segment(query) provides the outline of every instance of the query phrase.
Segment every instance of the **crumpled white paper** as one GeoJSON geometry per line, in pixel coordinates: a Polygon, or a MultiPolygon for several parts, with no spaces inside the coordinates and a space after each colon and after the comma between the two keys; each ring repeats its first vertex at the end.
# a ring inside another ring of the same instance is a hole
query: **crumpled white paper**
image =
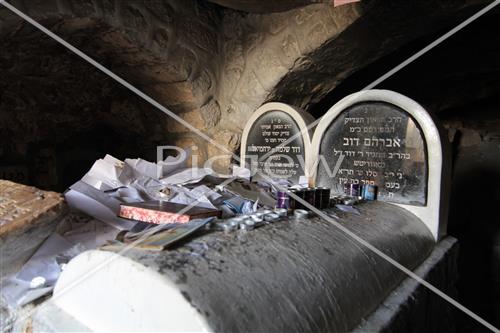
{"type": "Polygon", "coordinates": [[[206,168],[186,168],[186,158],[177,158],[169,156],[165,160],[158,163],[154,163],[141,159],[127,159],[123,162],[107,154],[103,159],[98,160],[81,180],[71,186],[65,194],[66,199],[70,207],[82,211],[98,220],[105,222],[117,228],[130,230],[135,223],[118,217],[121,203],[132,203],[153,200],[157,200],[215,209],[217,207],[212,203],[220,198],[219,194],[203,184],[192,189],[182,186],[199,182],[206,177],[214,174],[213,170],[206,168]],[[167,187],[169,194],[162,192],[167,187]]]}
{"type": "Polygon", "coordinates": [[[67,258],[72,258],[86,249],[79,244],[73,244],[58,234],[56,233],[48,238],[28,261],[24,265],[16,275],[6,280],[2,288],[2,296],[7,303],[13,308],[27,304],[51,292],[61,272],[61,267],[57,261],[57,256],[63,256],[67,258]],[[34,279],[43,280],[43,284],[38,285],[35,289],[31,283],[34,279]]]}

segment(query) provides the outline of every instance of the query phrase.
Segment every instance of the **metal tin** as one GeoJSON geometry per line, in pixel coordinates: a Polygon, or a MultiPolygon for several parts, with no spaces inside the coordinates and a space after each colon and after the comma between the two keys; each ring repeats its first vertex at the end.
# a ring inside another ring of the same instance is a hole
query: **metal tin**
{"type": "Polygon", "coordinates": [[[274,213],[269,213],[264,216],[264,220],[268,222],[274,222],[280,218],[280,216],[278,214],[274,213]]]}
{"type": "Polygon", "coordinates": [[[254,226],[258,226],[263,224],[264,220],[264,214],[252,214],[249,219],[245,221],[252,221],[254,222],[254,226]]]}
{"type": "Polygon", "coordinates": [[[287,192],[288,191],[278,191],[277,193],[277,197],[276,208],[280,208],[289,209],[290,207],[290,198],[287,192]]]}
{"type": "Polygon", "coordinates": [[[302,198],[301,195],[303,195],[303,192],[298,192],[300,191],[296,189],[293,189],[289,190],[290,205],[290,209],[294,209],[299,208],[301,204],[298,202],[294,196],[298,196],[298,197],[302,198]]]}
{"type": "Polygon", "coordinates": [[[29,288],[34,289],[42,287],[46,284],[46,280],[45,277],[41,276],[36,276],[31,280],[29,288]]]}
{"type": "Polygon", "coordinates": [[[359,197],[361,194],[360,189],[360,185],[358,184],[345,184],[344,187],[345,194],[354,197],[359,197]]]}
{"type": "Polygon", "coordinates": [[[378,187],[375,185],[364,185],[362,191],[362,195],[363,199],[370,201],[376,200],[377,198],[378,187]]]}
{"type": "Polygon", "coordinates": [[[306,218],[309,214],[309,212],[305,210],[301,209],[295,209],[294,212],[294,218],[298,219],[299,218],[306,218]]]}
{"type": "Polygon", "coordinates": [[[238,225],[244,220],[241,218],[232,218],[228,220],[227,223],[228,224],[232,226],[235,226],[237,229],[238,225]]]}
{"type": "Polygon", "coordinates": [[[319,187],[315,188],[315,204],[314,206],[319,209],[325,209],[329,207],[330,203],[330,189],[325,187],[319,187]]]}
{"type": "Polygon", "coordinates": [[[230,232],[238,229],[238,224],[234,225],[229,223],[221,223],[220,226],[224,232],[230,232]]]}
{"type": "MultiPolygon", "coordinates": [[[[315,192],[316,192],[314,188],[306,188],[304,191],[304,200],[310,204],[310,205],[315,206],[315,192]]],[[[305,207],[302,208],[308,210],[310,209],[306,207],[305,207]]]]}
{"type": "Polygon", "coordinates": [[[279,216],[282,217],[286,217],[288,213],[288,210],[283,208],[277,208],[273,211],[279,216]]]}
{"type": "Polygon", "coordinates": [[[330,197],[330,201],[329,206],[332,207],[339,203],[341,203],[341,197],[339,196],[335,196],[331,198],[330,197]]]}
{"type": "Polygon", "coordinates": [[[253,230],[255,227],[256,223],[251,219],[244,220],[242,224],[241,222],[239,226],[241,230],[253,230]]]}
{"type": "Polygon", "coordinates": [[[357,203],[358,202],[357,198],[347,198],[343,200],[343,204],[346,205],[352,206],[353,205],[357,203]]]}
{"type": "Polygon", "coordinates": [[[213,223],[212,223],[211,227],[213,230],[220,231],[224,231],[224,229],[223,225],[226,224],[227,224],[227,222],[223,222],[223,220],[219,220],[213,223]]]}

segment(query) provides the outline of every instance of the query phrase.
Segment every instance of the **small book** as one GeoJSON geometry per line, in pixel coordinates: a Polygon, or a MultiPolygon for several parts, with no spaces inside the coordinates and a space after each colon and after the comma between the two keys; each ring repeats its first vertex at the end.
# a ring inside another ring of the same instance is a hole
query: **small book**
{"type": "Polygon", "coordinates": [[[175,243],[186,238],[213,220],[213,218],[209,218],[205,219],[195,219],[187,223],[174,225],[167,229],[162,230],[154,234],[148,236],[144,234],[140,235],[141,236],[126,240],[127,236],[125,234],[125,239],[116,239],[101,247],[101,249],[113,251],[121,251],[130,246],[139,249],[155,251],[161,251],[175,243]]]}
{"type": "Polygon", "coordinates": [[[188,222],[192,219],[198,219],[210,217],[220,217],[221,211],[219,210],[195,206],[191,207],[187,205],[175,203],[159,201],[147,201],[145,202],[121,204],[120,206],[119,217],[125,218],[138,221],[157,224],[176,223],[184,223],[188,222]]]}

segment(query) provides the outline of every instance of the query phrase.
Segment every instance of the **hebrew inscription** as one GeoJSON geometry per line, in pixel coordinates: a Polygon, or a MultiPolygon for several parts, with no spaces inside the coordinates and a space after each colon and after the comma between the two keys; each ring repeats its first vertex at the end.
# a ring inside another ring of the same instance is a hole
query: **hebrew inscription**
{"type": "Polygon", "coordinates": [[[320,152],[331,165],[328,167],[333,168],[333,164],[342,154],[345,158],[336,176],[328,175],[325,165],[319,164],[317,181],[317,185],[331,187],[334,192],[343,193],[344,185],[349,183],[362,184],[372,184],[378,186],[378,200],[397,203],[422,206],[426,204],[427,178],[427,171],[426,148],[421,131],[408,113],[394,105],[378,102],[356,104],[346,109],[333,121],[323,135],[320,147],[320,152]]]}
{"type": "MultiPolygon", "coordinates": [[[[304,144],[302,136],[298,135],[294,140],[279,147],[279,145],[285,142],[291,137],[300,131],[299,127],[292,117],[286,113],[281,111],[271,111],[265,113],[254,122],[249,132],[246,147],[244,147],[246,156],[246,162],[253,174],[257,171],[265,174],[272,178],[285,178],[293,182],[297,182],[300,176],[304,174],[304,144]]],[[[253,176],[253,180],[260,180],[264,179],[257,173],[253,176]]]]}

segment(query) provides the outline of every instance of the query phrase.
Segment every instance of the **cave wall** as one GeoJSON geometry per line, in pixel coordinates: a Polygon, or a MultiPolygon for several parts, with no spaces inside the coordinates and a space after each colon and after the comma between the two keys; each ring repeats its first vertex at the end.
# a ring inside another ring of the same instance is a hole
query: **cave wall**
{"type": "MultiPolygon", "coordinates": [[[[302,6],[315,1],[301,0],[286,2],[270,1],[263,8],[256,1],[218,0],[125,0],[9,0],[17,7],[149,95],[219,143],[237,152],[243,127],[253,111],[266,101],[281,101],[301,107],[318,118],[342,97],[361,89],[483,7],[488,0],[431,0],[413,1],[373,0],[336,7],[329,1],[302,6]]],[[[222,152],[150,105],[5,9],[0,8],[0,177],[60,192],[82,176],[95,160],[108,152],[119,158],[140,157],[151,160],[156,159],[156,146],[174,144],[184,148],[193,147],[199,163],[222,152]]],[[[462,247],[460,284],[479,287],[462,289],[460,299],[487,318],[500,318],[500,289],[500,236],[495,209],[500,205],[500,124],[498,96],[500,90],[499,39],[497,23],[500,14],[498,8],[378,87],[397,91],[414,99],[436,114],[446,129],[453,148],[453,181],[450,215],[450,233],[458,238],[462,247]]],[[[213,165],[220,171],[226,172],[231,158],[226,156],[213,165]]]]}
{"type": "MultiPolygon", "coordinates": [[[[139,157],[156,160],[156,146],[174,144],[184,147],[199,146],[195,152],[202,160],[207,157],[206,143],[174,121],[96,69],[2,7],[0,11],[0,40],[5,51],[0,53],[0,135],[2,142],[0,154],[0,177],[61,191],[87,171],[93,161],[107,153],[113,154],[120,158],[139,157]]],[[[220,112],[213,98],[217,73],[218,38],[216,34],[220,20],[220,13],[207,4],[191,1],[127,1],[12,1],[11,3],[75,46],[161,103],[199,129],[208,131],[219,123],[220,112]]]]}
{"type": "MultiPolygon", "coordinates": [[[[219,143],[234,151],[238,149],[243,126],[250,113],[262,103],[273,86],[288,72],[296,60],[337,35],[361,15],[358,4],[336,8],[327,4],[319,4],[282,13],[250,14],[231,10],[201,1],[71,1],[67,0],[35,1],[13,1],[12,4],[134,85],[219,143]]],[[[79,147],[85,140],[74,136],[95,137],[89,130],[113,132],[114,146],[128,147],[129,157],[134,154],[151,159],[157,144],[175,144],[184,148],[192,147],[200,162],[224,152],[208,144],[189,129],[157,111],[81,60],[1,7],[0,12],[0,37],[8,52],[2,53],[0,70],[3,77],[0,116],[5,147],[2,151],[2,160],[17,161],[3,166],[3,176],[20,181],[27,177],[33,185],[61,190],[62,183],[57,179],[56,167],[63,154],[56,146],[61,142],[77,141],[79,147]],[[33,178],[32,159],[39,160],[48,175],[33,178]]],[[[214,166],[220,171],[227,171],[230,156],[216,160],[214,166]]],[[[108,151],[121,156],[121,151],[115,148],[108,151]]],[[[99,154],[89,153],[89,160],[99,154]]],[[[103,141],[109,141],[104,134],[103,141]]]]}
{"type": "MultiPolygon", "coordinates": [[[[309,110],[351,75],[411,41],[450,24],[471,13],[483,1],[464,0],[451,3],[445,0],[410,2],[372,0],[334,7],[333,3],[319,3],[277,12],[251,13],[225,8],[211,2],[176,0],[161,1],[61,0],[32,1],[10,0],[11,3],[152,97],[189,123],[232,151],[238,151],[243,127],[250,114],[265,101],[274,100],[291,103],[309,110]]],[[[73,142],[81,151],[86,137],[94,138],[104,144],[99,152],[106,151],[121,156],[128,150],[128,156],[154,159],[157,145],[174,144],[184,148],[194,147],[198,162],[226,153],[206,142],[187,128],[152,107],[23,22],[5,9],[0,8],[0,38],[9,51],[0,54],[2,81],[0,116],[5,143],[2,152],[2,161],[21,161],[3,167],[6,171],[27,168],[36,154],[42,155],[47,173],[53,173],[63,154],[75,159],[74,153],[58,153],[59,149],[44,146],[43,142],[73,142]],[[102,132],[112,133],[97,139],[102,132]]],[[[215,161],[214,167],[219,171],[227,171],[231,159],[228,155],[215,161]]],[[[55,179],[31,183],[48,189],[54,184],[67,185],[55,179]]]]}
{"type": "Polygon", "coordinates": [[[24,26],[15,32],[15,38],[2,36],[0,42],[9,52],[0,52],[1,76],[5,80],[0,80],[0,122],[1,126],[0,139],[2,143],[0,171],[3,177],[20,182],[28,182],[43,188],[64,190],[64,185],[79,173],[85,172],[91,162],[108,152],[124,157],[130,154],[156,156],[143,151],[144,147],[152,147],[166,139],[164,129],[167,125],[167,119],[142,103],[103,74],[94,70],[85,62],[76,60],[74,56],[41,34],[28,27],[24,26]]]}

